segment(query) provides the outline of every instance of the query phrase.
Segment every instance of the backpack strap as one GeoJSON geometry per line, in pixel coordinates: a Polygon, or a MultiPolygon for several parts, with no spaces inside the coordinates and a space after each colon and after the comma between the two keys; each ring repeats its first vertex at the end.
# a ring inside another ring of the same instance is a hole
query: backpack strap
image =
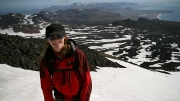
{"type": "MultiPolygon", "coordinates": [[[[79,79],[83,79],[82,74],[85,73],[82,69],[82,68],[79,67],[79,61],[80,63],[78,53],[76,48],[75,55],[75,67],[77,68],[79,77],[81,78],[79,79]]],[[[72,97],[75,99],[80,98],[81,91],[83,87],[83,85],[82,87],[83,83],[84,82],[80,81],[80,86],[81,84],[79,91],[76,96],[72,97]]]]}
{"type": "Polygon", "coordinates": [[[47,68],[50,75],[51,77],[53,74],[53,69],[55,66],[54,60],[53,59],[49,59],[51,60],[47,61],[47,68]]]}
{"type": "MultiPolygon", "coordinates": [[[[73,68],[69,69],[54,69],[55,65],[55,60],[53,59],[48,60],[47,63],[47,68],[50,75],[52,77],[54,72],[56,71],[57,72],[63,72],[63,74],[66,70],[67,71],[77,70],[78,76],[82,79],[81,73],[85,73],[84,72],[80,67],[79,69],[79,58],[78,53],[76,48],[74,52],[75,59],[75,63],[73,68]]],[[[76,96],[73,97],[73,99],[80,98],[80,94],[82,89],[82,86],[80,86],[80,89],[76,96]]],[[[62,81],[65,86],[65,80],[62,81]]],[[[82,83],[80,80],[80,85],[82,85],[82,83]]],[[[60,91],[59,93],[61,94],[60,91]]],[[[70,78],[70,75],[69,76],[70,78]]],[[[62,96],[63,98],[63,95],[62,96]]]]}
{"type": "Polygon", "coordinates": [[[79,71],[79,65],[78,67],[79,63],[79,60],[77,51],[75,49],[74,53],[75,51],[75,63],[73,68],[67,69],[58,69],[60,68],[56,69],[54,68],[55,66],[55,60],[53,59],[48,60],[47,63],[47,68],[49,72],[50,75],[52,76],[54,72],[62,72],[69,71],[78,70],[78,73],[80,76],[79,71]]]}

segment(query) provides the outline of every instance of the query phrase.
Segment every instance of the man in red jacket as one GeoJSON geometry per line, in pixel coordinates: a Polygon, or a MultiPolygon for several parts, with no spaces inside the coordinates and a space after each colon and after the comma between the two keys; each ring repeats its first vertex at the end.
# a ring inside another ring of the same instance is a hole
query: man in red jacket
{"type": "Polygon", "coordinates": [[[81,50],[77,48],[76,43],[72,40],[67,38],[64,27],[60,24],[50,24],[46,29],[47,46],[45,54],[40,63],[40,76],[41,86],[43,93],[45,101],[90,101],[90,96],[92,88],[92,83],[90,73],[89,65],[87,59],[85,55],[81,50]]]}

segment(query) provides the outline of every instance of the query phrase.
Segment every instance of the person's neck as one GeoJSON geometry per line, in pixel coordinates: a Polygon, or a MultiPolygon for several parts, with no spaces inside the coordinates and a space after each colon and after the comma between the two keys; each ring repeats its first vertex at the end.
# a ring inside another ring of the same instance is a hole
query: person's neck
{"type": "Polygon", "coordinates": [[[57,51],[59,50],[54,50],[52,51],[56,54],[60,54],[60,51],[62,50],[57,51]]]}

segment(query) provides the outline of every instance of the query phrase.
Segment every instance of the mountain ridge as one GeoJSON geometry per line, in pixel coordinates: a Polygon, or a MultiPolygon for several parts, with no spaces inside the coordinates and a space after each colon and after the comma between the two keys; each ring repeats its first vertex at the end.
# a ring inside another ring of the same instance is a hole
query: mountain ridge
{"type": "Polygon", "coordinates": [[[73,38],[77,37],[76,41],[77,40],[79,44],[86,44],[87,47],[91,47],[95,46],[99,47],[108,44],[115,44],[120,45],[112,48],[103,48],[95,49],[101,52],[105,52],[113,50],[111,55],[123,60],[134,63],[130,60],[136,59],[142,51],[150,53],[143,57],[146,59],[152,59],[147,61],[140,61],[136,64],[150,70],[161,69],[169,71],[178,71],[177,67],[180,65],[179,60],[180,44],[178,40],[180,31],[179,28],[179,22],[167,21],[155,19],[151,20],[146,18],[138,18],[138,20],[126,19],[125,20],[119,19],[123,16],[117,13],[110,13],[101,9],[70,9],[66,10],[59,10],[56,12],[52,12],[42,11],[36,14],[28,15],[19,14],[19,13],[15,14],[11,13],[6,15],[0,16],[0,27],[2,32],[8,33],[6,30],[13,30],[9,33],[15,33],[17,35],[21,33],[25,34],[30,34],[27,38],[35,37],[30,35],[41,34],[40,36],[38,35],[36,36],[43,38],[43,34],[46,26],[50,23],[61,23],[66,27],[68,35],[73,37],[69,38],[73,38]],[[129,36],[127,39],[122,41],[119,39],[117,41],[109,42],[103,42],[105,39],[110,40],[114,40],[118,38],[127,38],[125,37],[129,36]],[[77,34],[69,33],[72,31],[77,34]],[[87,35],[86,33],[91,33],[91,35],[87,35]],[[81,35],[78,41],[79,34],[81,35]],[[94,41],[98,41],[95,44],[94,41]],[[93,43],[90,42],[93,40],[93,43]],[[117,19],[114,18],[117,17],[117,19]]]}

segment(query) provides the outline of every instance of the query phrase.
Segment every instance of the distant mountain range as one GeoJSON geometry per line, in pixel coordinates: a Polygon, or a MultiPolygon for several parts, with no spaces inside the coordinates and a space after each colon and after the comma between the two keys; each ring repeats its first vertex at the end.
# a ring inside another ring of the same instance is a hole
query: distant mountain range
{"type": "MultiPolygon", "coordinates": [[[[158,15],[160,13],[167,13],[172,11],[160,10],[138,10],[136,9],[140,6],[138,4],[134,3],[127,3],[121,2],[119,3],[91,3],[85,4],[79,3],[75,3],[69,6],[53,6],[49,8],[43,9],[41,11],[40,9],[38,13],[29,14],[31,15],[27,17],[33,20],[32,21],[36,24],[43,22],[41,21],[50,22],[59,22],[63,24],[109,24],[117,20],[123,20],[127,19],[136,20],[141,17],[141,15],[145,14],[147,15],[142,17],[146,18],[151,19],[158,19],[157,16],[153,16],[156,15],[158,15]]],[[[10,14],[2,15],[0,17],[0,26],[4,26],[14,24],[19,24],[23,23],[26,19],[27,15],[26,14],[16,13],[8,13],[10,14]]]]}
{"type": "Polygon", "coordinates": [[[26,12],[29,14],[39,13],[37,12],[44,11],[55,12],[59,10],[75,9],[89,9],[100,8],[112,10],[113,9],[118,9],[116,8],[120,9],[120,8],[122,9],[128,7],[133,8],[131,9],[135,9],[139,8],[139,4],[135,3],[128,2],[124,2],[108,3],[103,2],[99,3],[95,3],[91,2],[93,3],[74,3],[70,5],[64,6],[53,6],[42,9],[35,9],[31,11],[26,12]]]}
{"type": "MultiPolygon", "coordinates": [[[[37,37],[42,38],[44,34],[42,32],[49,23],[60,23],[66,26],[68,31],[73,31],[73,33],[79,33],[74,35],[70,34],[71,38],[78,37],[76,40],[79,44],[86,44],[87,47],[96,46],[101,46],[108,44],[122,44],[114,48],[96,49],[102,52],[113,51],[112,55],[118,58],[128,62],[134,63],[144,68],[151,69],[151,70],[158,69],[162,69],[168,71],[178,71],[177,67],[180,66],[180,41],[179,43],[180,35],[179,37],[180,29],[180,23],[171,21],[166,21],[155,19],[150,19],[146,17],[142,17],[138,16],[145,12],[150,14],[154,14],[170,11],[141,11],[134,9],[139,5],[130,3],[120,8],[114,4],[101,3],[93,5],[97,8],[86,9],[81,9],[77,7],[92,7],[93,4],[88,4],[91,6],[84,6],[84,4],[78,4],[76,3],[70,6],[75,8],[60,9],[56,11],[41,11],[38,13],[28,15],[17,13],[11,13],[4,15],[0,15],[0,33],[7,34],[9,29],[11,33],[19,34],[17,32],[28,34],[35,34],[42,33],[43,35],[37,37]],[[123,38],[127,36],[132,36],[127,40],[123,40],[119,39],[116,41],[110,42],[106,42],[100,41],[104,39],[113,40],[119,38],[123,38]],[[143,58],[148,61],[142,61],[141,58],[138,58],[139,54],[144,53],[142,52],[148,53],[143,58]],[[135,20],[128,18],[129,15],[134,15],[130,17],[137,19],[135,20]],[[131,61],[135,59],[138,63],[131,61]],[[85,34],[87,33],[92,33],[89,35],[85,34]],[[99,41],[95,44],[94,41],[99,41]],[[126,16],[123,15],[125,12],[126,16]],[[99,6],[96,5],[103,5],[99,6]]],[[[11,43],[7,40],[3,39],[4,41],[2,42],[4,46],[11,43]]],[[[8,53],[6,51],[2,54],[2,58],[6,59],[3,54],[7,54],[12,50],[8,50],[8,53]]],[[[90,59],[95,68],[95,63],[102,63],[96,60],[94,64],[92,59],[90,59]]],[[[31,41],[37,39],[30,39],[28,45],[30,45],[31,41]]],[[[8,63],[3,60],[2,59],[1,63],[8,63]]],[[[37,49],[39,49],[39,46],[33,46],[37,49]]],[[[91,51],[87,49],[87,53],[91,51]]],[[[9,46],[14,47],[13,44],[9,46]]],[[[4,36],[6,38],[9,36],[4,36]]],[[[35,42],[40,42],[39,40],[35,42]]],[[[27,49],[27,54],[29,53],[27,49]]]]}

